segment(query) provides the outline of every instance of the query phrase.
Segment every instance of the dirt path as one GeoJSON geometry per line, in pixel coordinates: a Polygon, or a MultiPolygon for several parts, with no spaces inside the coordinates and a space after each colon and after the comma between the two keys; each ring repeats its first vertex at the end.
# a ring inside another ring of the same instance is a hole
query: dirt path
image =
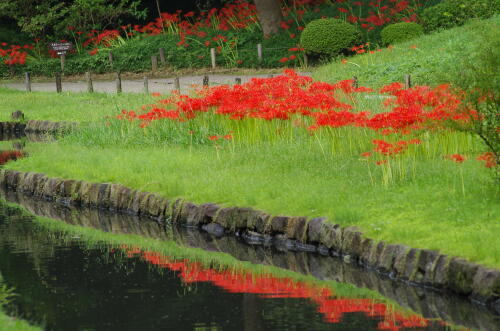
{"type": "MultiPolygon", "coordinates": [[[[244,83],[255,77],[265,78],[270,76],[269,74],[247,75],[232,75],[214,74],[209,76],[209,85],[214,86],[222,84],[234,84],[236,78],[241,78],[243,84],[244,83]]],[[[153,78],[149,79],[149,93],[155,92],[164,93],[174,90],[174,77],[170,78],[153,78]]],[[[195,87],[202,86],[204,75],[194,75],[192,76],[185,76],[180,78],[181,93],[185,93],[195,87]]],[[[144,91],[144,83],[142,79],[128,79],[122,81],[122,91],[125,93],[140,93],[144,91]]],[[[116,81],[93,81],[94,92],[112,93],[116,93],[116,81]]],[[[84,80],[69,82],[62,82],[62,91],[81,92],[87,92],[87,84],[84,80]]],[[[55,82],[34,82],[32,85],[32,91],[45,91],[56,92],[56,87],[55,82]]],[[[25,90],[24,82],[14,82],[10,83],[0,83],[0,86],[18,90],[25,90]]],[[[299,73],[310,76],[312,73],[299,73]]]]}

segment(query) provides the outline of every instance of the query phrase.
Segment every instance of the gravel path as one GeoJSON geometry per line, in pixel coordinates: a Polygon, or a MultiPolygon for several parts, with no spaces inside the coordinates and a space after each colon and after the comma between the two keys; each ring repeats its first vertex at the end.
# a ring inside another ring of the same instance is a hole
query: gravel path
{"type": "MultiPolygon", "coordinates": [[[[222,84],[234,84],[236,78],[241,78],[243,84],[244,83],[255,77],[265,78],[271,76],[266,74],[254,75],[226,75],[214,74],[209,76],[209,82],[210,86],[214,86],[222,84]]],[[[174,89],[174,77],[170,78],[149,78],[149,93],[158,92],[162,93],[169,92],[174,89]]],[[[180,78],[181,92],[185,93],[197,86],[201,86],[203,81],[203,75],[185,76],[180,78]]],[[[122,80],[122,91],[140,93],[144,91],[144,85],[143,80],[122,80]]],[[[116,81],[93,81],[94,92],[116,93],[116,81]]],[[[86,92],[87,88],[87,84],[85,81],[67,82],[62,81],[62,91],[81,92],[86,92]]],[[[55,82],[38,82],[32,84],[32,91],[47,91],[56,92],[55,82]]],[[[25,90],[24,81],[17,83],[11,83],[1,84],[0,86],[18,90],[25,90]]],[[[312,73],[299,73],[310,76],[312,73]]]]}

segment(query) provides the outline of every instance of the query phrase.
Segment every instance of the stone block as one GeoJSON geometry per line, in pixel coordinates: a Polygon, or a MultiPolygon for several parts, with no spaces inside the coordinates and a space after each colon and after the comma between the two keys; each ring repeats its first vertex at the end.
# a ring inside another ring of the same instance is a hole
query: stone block
{"type": "Polygon", "coordinates": [[[274,235],[281,234],[285,234],[288,226],[288,223],[290,219],[290,217],[284,216],[276,216],[271,219],[271,234],[274,235]]]}
{"type": "Polygon", "coordinates": [[[323,223],[321,228],[320,239],[320,243],[329,249],[333,250],[337,252],[340,252],[342,244],[342,230],[340,226],[341,225],[328,223],[323,223]]]}
{"type": "Polygon", "coordinates": [[[472,298],[483,303],[488,304],[494,302],[500,298],[500,270],[488,269],[482,266],[478,268],[473,280],[472,291],[472,298]]]}
{"type": "Polygon", "coordinates": [[[288,238],[297,240],[298,242],[303,243],[307,242],[307,232],[308,228],[307,224],[308,222],[306,218],[304,217],[294,217],[290,219],[289,218],[288,225],[286,230],[286,234],[288,238]]]}
{"type": "Polygon", "coordinates": [[[451,259],[449,269],[449,288],[456,293],[464,295],[468,295],[472,293],[474,279],[476,275],[477,271],[479,267],[478,265],[467,261],[463,259],[455,257],[451,259]]]}
{"type": "Polygon", "coordinates": [[[323,224],[326,219],[324,218],[313,218],[308,222],[307,233],[307,242],[311,244],[316,244],[320,243],[321,232],[323,224]]]}
{"type": "Polygon", "coordinates": [[[341,250],[342,254],[347,254],[356,259],[360,257],[362,252],[361,249],[362,238],[362,234],[359,230],[359,228],[354,226],[350,226],[343,229],[342,234],[342,239],[341,250]]]}

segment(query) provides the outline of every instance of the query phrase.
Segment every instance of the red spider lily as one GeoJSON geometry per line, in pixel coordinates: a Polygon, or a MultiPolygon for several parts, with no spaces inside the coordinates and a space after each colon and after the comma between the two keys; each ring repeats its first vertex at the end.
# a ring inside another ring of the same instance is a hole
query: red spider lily
{"type": "Polygon", "coordinates": [[[12,160],[16,160],[25,156],[25,155],[22,151],[18,151],[16,150],[14,151],[4,151],[0,152],[0,165],[4,164],[12,160]]]}
{"type": "Polygon", "coordinates": [[[486,152],[477,157],[478,162],[479,161],[483,161],[486,168],[492,168],[496,166],[497,164],[495,156],[492,152],[486,152]]]}
{"type": "Polygon", "coordinates": [[[453,154],[446,157],[453,161],[459,164],[464,162],[466,159],[463,155],[457,154],[453,154]]]}
{"type": "MultiPolygon", "coordinates": [[[[132,118],[147,121],[165,119],[181,121],[195,119],[199,113],[209,112],[215,116],[227,116],[235,120],[242,120],[246,118],[257,118],[267,120],[290,120],[293,115],[311,119],[306,123],[314,122],[310,125],[310,130],[326,126],[335,128],[348,126],[369,128],[387,134],[396,132],[406,134],[428,127],[438,128],[441,122],[448,120],[466,122],[469,118],[458,110],[461,102],[460,96],[452,94],[446,84],[435,88],[420,86],[405,90],[401,83],[392,83],[379,91],[393,96],[384,103],[389,111],[375,114],[365,111],[356,111],[353,105],[339,100],[344,99],[352,101],[353,94],[373,92],[367,87],[353,87],[353,80],[346,80],[333,84],[312,81],[310,77],[300,76],[292,70],[285,70],[284,75],[271,78],[255,78],[244,84],[233,86],[223,85],[200,90],[196,96],[181,95],[177,93],[166,99],[159,100],[157,105],[143,106],[144,113],[132,118]],[[169,111],[164,107],[174,108],[169,111]]],[[[408,144],[419,144],[417,139],[408,144]]],[[[130,116],[122,117],[130,120],[130,116]]]]}

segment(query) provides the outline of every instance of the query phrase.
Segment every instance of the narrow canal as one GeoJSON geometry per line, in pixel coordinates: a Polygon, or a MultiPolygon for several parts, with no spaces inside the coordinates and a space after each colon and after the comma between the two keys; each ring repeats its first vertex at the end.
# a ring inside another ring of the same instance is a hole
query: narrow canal
{"type": "MultiPolygon", "coordinates": [[[[499,330],[499,317],[482,307],[473,305],[467,300],[396,282],[329,256],[300,252],[291,252],[276,247],[253,246],[235,237],[214,237],[196,230],[172,227],[152,220],[98,210],[67,207],[2,189],[0,200],[0,281],[10,288],[14,288],[16,295],[3,309],[6,313],[26,320],[46,330],[458,330],[477,329],[491,331],[499,330]]],[[[22,156],[14,149],[7,160],[22,156]]]]}

